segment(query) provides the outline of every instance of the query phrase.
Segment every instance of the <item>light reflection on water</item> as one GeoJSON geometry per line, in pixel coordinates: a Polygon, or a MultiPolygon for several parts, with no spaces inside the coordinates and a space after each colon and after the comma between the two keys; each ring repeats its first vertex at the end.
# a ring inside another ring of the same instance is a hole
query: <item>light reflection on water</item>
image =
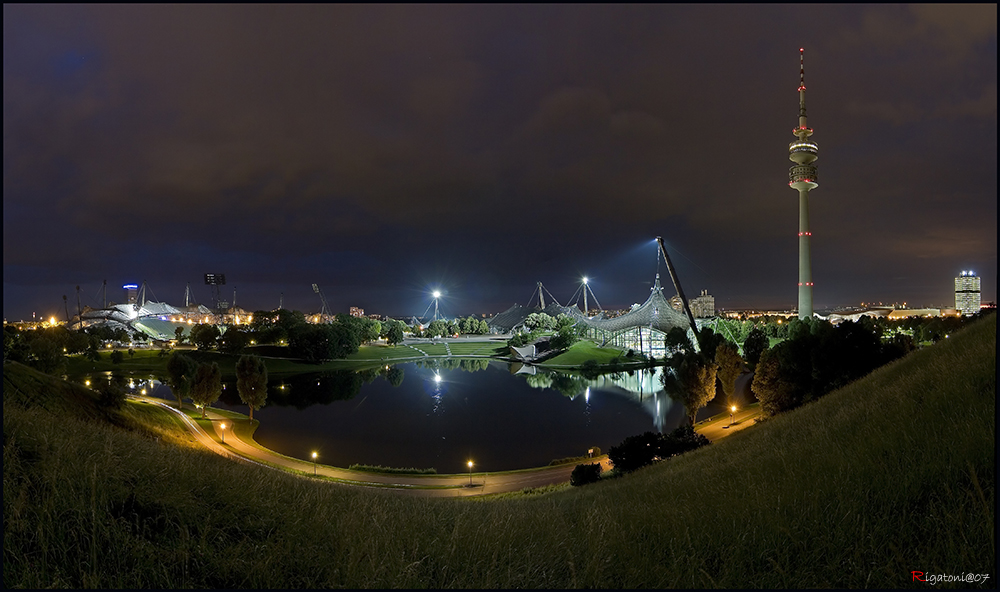
{"type": "MultiPolygon", "coordinates": [[[[254,438],[264,446],[291,457],[306,458],[313,449],[329,464],[346,467],[353,463],[399,467],[435,468],[441,473],[462,472],[469,458],[476,462],[477,470],[496,471],[546,465],[553,459],[583,455],[593,445],[605,451],[629,436],[648,431],[670,431],[684,421],[683,406],[669,397],[659,384],[660,367],[585,379],[581,376],[548,372],[512,374],[506,363],[466,359],[474,364],[447,363],[409,363],[367,372],[331,372],[285,377],[271,382],[267,406],[253,413],[260,423],[254,438]]],[[[233,384],[228,384],[216,406],[247,414],[233,384]]],[[[175,401],[168,386],[155,381],[143,383],[151,395],[175,401]]],[[[699,416],[717,411],[710,407],[699,416]]]]}

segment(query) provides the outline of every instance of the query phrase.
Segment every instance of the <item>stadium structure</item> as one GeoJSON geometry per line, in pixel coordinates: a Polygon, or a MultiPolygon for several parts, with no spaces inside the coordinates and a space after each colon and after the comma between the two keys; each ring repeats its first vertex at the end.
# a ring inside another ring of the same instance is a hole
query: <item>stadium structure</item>
{"type": "Polygon", "coordinates": [[[133,335],[140,333],[155,340],[167,341],[175,338],[176,327],[187,327],[194,324],[218,322],[217,314],[203,305],[189,302],[186,306],[178,307],[163,302],[147,299],[148,288],[144,282],[139,290],[131,291],[126,299],[131,302],[118,304],[112,303],[100,309],[83,307],[70,324],[75,329],[97,326],[105,326],[112,329],[121,329],[133,335]]]}
{"type": "Polygon", "coordinates": [[[649,356],[664,357],[667,352],[666,337],[673,328],[684,330],[694,347],[698,347],[695,332],[698,326],[692,315],[661,241],[660,249],[674,282],[678,295],[672,298],[678,300],[681,310],[677,310],[663,293],[659,273],[656,274],[654,284],[647,299],[641,304],[635,303],[626,314],[614,317],[601,314],[590,317],[575,306],[561,306],[539,281],[528,305],[537,299],[537,305],[533,307],[515,304],[510,308],[496,315],[487,322],[493,333],[510,333],[520,331],[530,313],[542,312],[554,317],[563,314],[576,320],[576,326],[584,329],[585,335],[601,346],[610,346],[642,353],[649,356]],[[545,305],[544,294],[549,294],[551,301],[550,305],[545,305]]]}

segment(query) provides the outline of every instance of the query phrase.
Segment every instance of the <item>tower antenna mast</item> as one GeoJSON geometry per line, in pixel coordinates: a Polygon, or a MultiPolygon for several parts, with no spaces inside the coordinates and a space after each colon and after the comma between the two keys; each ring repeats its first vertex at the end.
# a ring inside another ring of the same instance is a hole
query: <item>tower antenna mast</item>
{"type": "Polygon", "coordinates": [[[813,314],[813,283],[811,275],[810,241],[811,237],[808,215],[808,198],[810,190],[818,187],[817,168],[813,163],[818,159],[818,146],[810,137],[814,132],[807,125],[806,96],[806,88],[804,80],[804,49],[800,48],[799,114],[797,127],[793,129],[793,134],[798,138],[789,145],[789,158],[794,164],[789,170],[789,186],[799,192],[799,228],[798,232],[799,248],[798,313],[800,319],[811,318],[813,314]]]}

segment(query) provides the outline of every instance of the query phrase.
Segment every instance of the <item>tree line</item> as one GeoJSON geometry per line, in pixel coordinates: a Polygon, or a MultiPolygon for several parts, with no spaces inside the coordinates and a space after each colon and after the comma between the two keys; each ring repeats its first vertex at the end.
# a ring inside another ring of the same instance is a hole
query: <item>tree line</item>
{"type": "Polygon", "coordinates": [[[918,346],[912,332],[934,340],[936,335],[946,335],[962,326],[970,318],[902,319],[898,321],[863,317],[859,322],[845,321],[836,326],[820,319],[794,319],[788,322],[749,326],[740,355],[737,344],[709,328],[702,328],[698,336],[699,348],[695,349],[683,330],[674,329],[666,336],[667,354],[662,382],[670,395],[684,404],[689,424],[693,424],[697,412],[715,398],[718,385],[727,399],[726,406],[732,405],[736,379],[745,371],[754,371],[751,389],[766,416],[770,416],[792,409],[865,376],[875,369],[905,355],[918,346]],[[770,348],[771,334],[784,336],[784,340],[770,348]]]}
{"type": "MultiPolygon", "coordinates": [[[[206,409],[218,400],[222,393],[222,374],[217,362],[200,363],[180,352],[173,352],[166,363],[167,381],[181,408],[184,398],[191,398],[195,405],[202,409],[202,417],[205,417],[206,409]]],[[[267,369],[263,358],[251,355],[242,355],[236,363],[237,388],[240,398],[250,408],[249,421],[253,421],[253,411],[262,407],[267,400],[267,369]]]]}

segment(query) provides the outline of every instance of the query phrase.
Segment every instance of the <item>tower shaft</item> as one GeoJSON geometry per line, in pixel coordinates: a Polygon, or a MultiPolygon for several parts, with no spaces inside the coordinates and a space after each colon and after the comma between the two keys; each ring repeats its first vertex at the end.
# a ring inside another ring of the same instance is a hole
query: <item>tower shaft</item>
{"type": "Polygon", "coordinates": [[[818,186],[816,165],[812,164],[818,159],[818,145],[809,138],[814,132],[808,127],[806,105],[804,75],[804,50],[800,48],[800,84],[798,88],[799,104],[798,124],[793,130],[793,134],[798,138],[789,145],[789,158],[794,164],[789,170],[789,186],[799,192],[799,223],[798,228],[799,250],[798,309],[799,319],[811,318],[813,314],[813,283],[811,273],[811,256],[810,252],[811,232],[809,228],[808,202],[809,192],[818,186]]]}
{"type": "Polygon", "coordinates": [[[799,193],[799,251],[798,314],[800,319],[809,318],[813,316],[812,293],[813,284],[811,274],[811,265],[810,244],[811,234],[809,230],[808,209],[809,189],[801,189],[799,193]]]}

